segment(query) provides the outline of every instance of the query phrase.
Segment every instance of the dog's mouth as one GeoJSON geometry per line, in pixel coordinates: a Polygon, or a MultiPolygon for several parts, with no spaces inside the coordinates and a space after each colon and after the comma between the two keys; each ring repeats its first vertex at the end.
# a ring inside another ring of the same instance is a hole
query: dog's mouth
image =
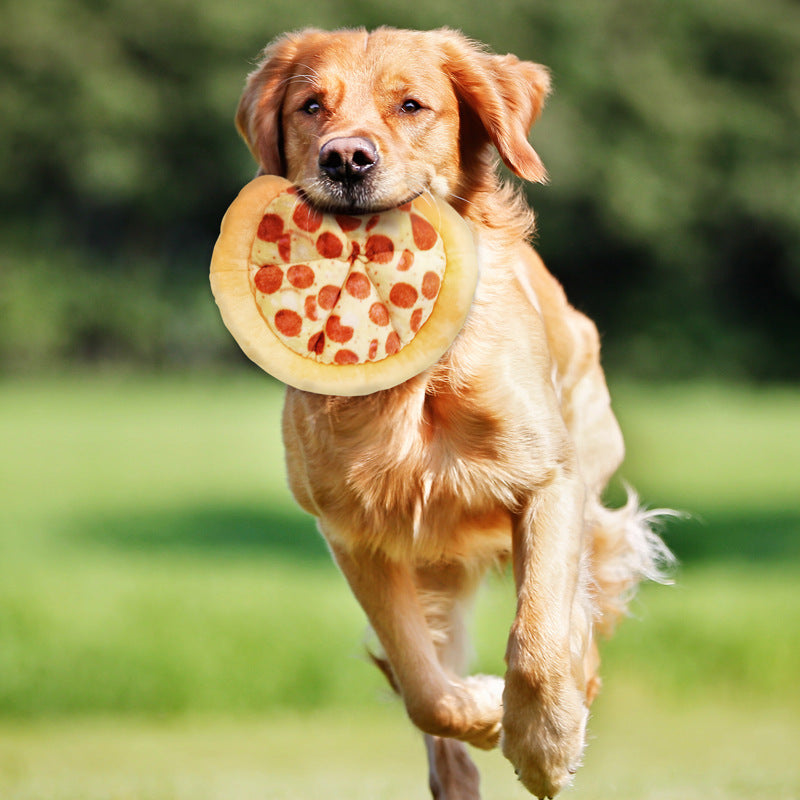
{"type": "Polygon", "coordinates": [[[385,197],[377,196],[373,189],[363,182],[355,182],[351,184],[318,179],[308,184],[298,183],[298,188],[305,201],[322,213],[361,215],[382,213],[408,204],[424,193],[425,189],[400,195],[396,197],[385,197]]]}

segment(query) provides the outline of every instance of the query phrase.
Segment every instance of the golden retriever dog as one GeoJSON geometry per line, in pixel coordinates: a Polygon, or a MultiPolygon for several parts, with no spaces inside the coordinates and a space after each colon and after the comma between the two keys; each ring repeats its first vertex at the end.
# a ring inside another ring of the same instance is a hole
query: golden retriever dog
{"type": "Polygon", "coordinates": [[[274,40],[247,81],[236,122],[262,172],[286,176],[318,209],[359,214],[393,208],[427,192],[446,199],[469,222],[476,241],[480,278],[468,320],[445,356],[434,367],[394,388],[360,397],[325,396],[287,389],[283,425],[290,488],[300,506],[313,515],[382,648],[374,657],[402,699],[410,719],[426,736],[431,791],[438,800],[473,800],[479,797],[478,775],[463,743],[486,749],[500,745],[524,786],[537,797],[552,797],[571,780],[581,760],[590,705],[599,688],[597,637],[612,630],[637,582],[656,577],[666,551],[634,499],[618,510],[603,507],[601,493],[623,458],[623,444],[599,361],[599,338],[594,324],[568,304],[561,288],[528,243],[534,219],[519,194],[495,174],[496,153],[517,177],[544,182],[546,169],[526,138],[550,91],[549,72],[540,65],[490,53],[451,29],[420,32],[381,28],[376,30],[302,31],[274,40]],[[505,676],[465,675],[468,649],[464,615],[486,569],[511,560],[518,604],[508,638],[505,676]]]}

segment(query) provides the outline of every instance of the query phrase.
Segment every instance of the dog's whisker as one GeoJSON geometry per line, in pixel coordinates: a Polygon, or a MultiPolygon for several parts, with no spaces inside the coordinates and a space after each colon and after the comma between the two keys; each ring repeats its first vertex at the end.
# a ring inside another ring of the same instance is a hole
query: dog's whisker
{"type": "Polygon", "coordinates": [[[319,72],[315,69],[309,65],[305,63],[297,63],[297,67],[308,71],[310,73],[315,77],[319,77],[319,72]]]}
{"type": "Polygon", "coordinates": [[[474,207],[474,202],[462,196],[458,195],[452,192],[449,196],[451,198],[459,201],[465,205],[465,207],[474,207]]]}
{"type": "Polygon", "coordinates": [[[278,85],[282,87],[294,83],[306,83],[312,86],[316,85],[316,75],[297,74],[286,78],[280,81],[278,85]]]}
{"type": "Polygon", "coordinates": [[[437,225],[434,227],[441,228],[442,224],[441,210],[436,202],[436,198],[429,186],[426,186],[424,190],[424,194],[429,197],[434,206],[437,210],[437,225]]]}

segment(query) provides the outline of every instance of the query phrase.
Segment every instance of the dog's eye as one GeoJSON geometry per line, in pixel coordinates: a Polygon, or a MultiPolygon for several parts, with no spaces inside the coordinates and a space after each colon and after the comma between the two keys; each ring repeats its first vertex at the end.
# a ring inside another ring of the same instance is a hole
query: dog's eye
{"type": "Polygon", "coordinates": [[[314,115],[318,114],[321,110],[321,105],[315,98],[309,98],[301,107],[301,111],[309,115],[314,115]]]}
{"type": "Polygon", "coordinates": [[[421,110],[422,106],[419,102],[413,99],[409,98],[402,103],[400,108],[403,113],[412,114],[417,112],[417,111],[421,110]]]}

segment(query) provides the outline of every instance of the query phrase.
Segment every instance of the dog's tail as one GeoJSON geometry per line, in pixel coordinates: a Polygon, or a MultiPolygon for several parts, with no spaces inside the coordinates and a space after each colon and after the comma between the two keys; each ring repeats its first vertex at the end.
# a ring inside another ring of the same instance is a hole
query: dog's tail
{"type": "Polygon", "coordinates": [[[619,508],[607,508],[598,500],[591,502],[588,510],[587,527],[590,568],[596,612],[596,627],[601,636],[610,634],[621,617],[625,615],[638,586],[644,580],[671,583],[671,572],[675,562],[674,556],[662,540],[658,532],[664,519],[679,514],[668,509],[647,510],[640,507],[638,496],[629,487],[627,504],[619,508]]]}

